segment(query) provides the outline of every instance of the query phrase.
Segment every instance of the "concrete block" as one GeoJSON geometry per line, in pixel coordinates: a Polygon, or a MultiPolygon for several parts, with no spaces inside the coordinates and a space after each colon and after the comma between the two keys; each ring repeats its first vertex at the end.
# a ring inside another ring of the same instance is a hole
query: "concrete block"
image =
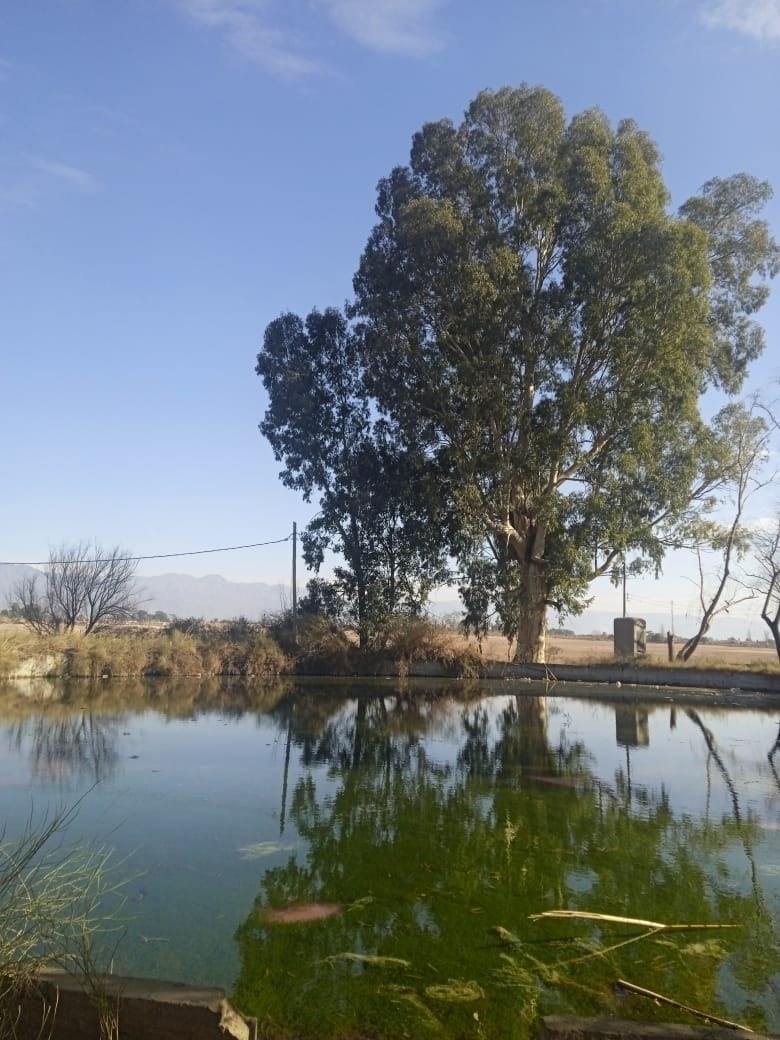
{"type": "Polygon", "coordinates": [[[19,1040],[31,1040],[43,1036],[56,1040],[83,1040],[88,1037],[103,1040],[218,1040],[256,1040],[257,1028],[255,1020],[246,1018],[230,1006],[222,989],[189,986],[185,984],[108,975],[97,976],[89,985],[81,977],[53,969],[43,971],[19,1000],[12,1014],[17,1020],[15,1035],[19,1040]],[[117,1026],[112,1034],[106,1027],[106,1022],[117,1026]],[[101,1010],[105,1020],[101,1028],[101,1010]]]}

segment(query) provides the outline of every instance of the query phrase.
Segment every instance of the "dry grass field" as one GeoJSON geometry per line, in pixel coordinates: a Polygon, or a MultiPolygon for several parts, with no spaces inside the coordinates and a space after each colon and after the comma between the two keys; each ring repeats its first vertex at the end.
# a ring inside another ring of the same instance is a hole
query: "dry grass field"
{"type": "MultiPolygon", "coordinates": [[[[779,668],[778,656],[774,646],[744,645],[719,643],[700,645],[689,663],[701,667],[779,668]]],[[[613,643],[611,638],[550,636],[548,640],[548,663],[581,664],[602,662],[613,659],[613,643]]],[[[486,659],[507,661],[507,643],[501,636],[491,635],[483,643],[482,654],[486,659]]],[[[648,643],[646,658],[651,661],[660,663],[669,661],[666,643],[648,643]]],[[[682,639],[675,642],[675,653],[682,647],[682,639]]]]}

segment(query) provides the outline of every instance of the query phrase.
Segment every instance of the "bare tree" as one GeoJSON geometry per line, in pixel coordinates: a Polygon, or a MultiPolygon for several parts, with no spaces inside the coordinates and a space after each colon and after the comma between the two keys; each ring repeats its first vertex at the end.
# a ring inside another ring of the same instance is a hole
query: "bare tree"
{"type": "Polygon", "coordinates": [[[779,660],[780,658],[780,517],[775,519],[773,527],[757,531],[753,537],[755,560],[758,566],[758,573],[753,576],[756,588],[763,597],[761,616],[771,631],[779,660]]]}
{"type": "Polygon", "coordinates": [[[734,564],[747,554],[752,540],[743,522],[746,505],[756,492],[770,483],[772,478],[758,476],[767,459],[771,430],[765,419],[758,412],[764,408],[755,397],[746,405],[740,403],[726,406],[715,419],[713,425],[724,449],[723,464],[724,483],[732,492],[730,521],[722,523],[696,518],[691,523],[692,547],[697,556],[699,579],[699,597],[702,613],[698,630],[685,643],[677,654],[678,659],[689,660],[710,628],[714,618],[741,603],[754,598],[754,587],[734,579],[734,564]],[[718,560],[714,586],[708,586],[704,558],[708,551],[715,554],[718,560]]]}
{"type": "Polygon", "coordinates": [[[9,600],[13,606],[18,607],[19,616],[29,628],[39,634],[54,633],[58,627],[57,619],[51,614],[39,590],[38,576],[26,576],[14,584],[12,594],[9,600]]]}
{"type": "Polygon", "coordinates": [[[82,609],[85,621],[85,634],[103,624],[127,619],[138,607],[138,598],[135,592],[134,583],[137,561],[124,550],[116,546],[106,554],[96,546],[95,557],[88,565],[83,584],[84,596],[82,609]]]}
{"type": "Polygon", "coordinates": [[[40,577],[25,578],[14,587],[14,596],[20,605],[22,620],[37,633],[51,633],[74,630],[77,625],[84,625],[84,635],[106,625],[129,617],[138,606],[134,583],[137,561],[126,551],[117,546],[107,551],[98,542],[82,542],[77,545],[60,547],[51,551],[47,568],[40,577]]]}

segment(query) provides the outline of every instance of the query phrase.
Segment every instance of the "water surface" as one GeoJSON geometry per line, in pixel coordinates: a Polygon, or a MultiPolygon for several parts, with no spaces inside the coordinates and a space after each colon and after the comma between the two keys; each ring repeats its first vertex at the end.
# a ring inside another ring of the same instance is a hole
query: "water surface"
{"type": "Polygon", "coordinates": [[[561,1012],[686,1020],[679,1013],[626,994],[614,985],[622,978],[705,1010],[767,1029],[780,1030],[780,752],[776,752],[780,711],[676,704],[652,690],[621,703],[577,696],[577,688],[426,686],[333,682],[259,691],[210,685],[68,687],[23,698],[9,690],[0,694],[0,805],[9,836],[19,831],[30,814],[84,797],[67,838],[110,845],[127,881],[126,933],[115,954],[115,971],[226,986],[240,1007],[271,1028],[304,1036],[527,1037],[538,1013],[561,1012]],[[593,920],[532,920],[530,916],[562,908],[666,923],[738,927],[667,931],[593,920]],[[321,920],[276,924],[273,912],[316,903],[340,908],[321,920]]]}

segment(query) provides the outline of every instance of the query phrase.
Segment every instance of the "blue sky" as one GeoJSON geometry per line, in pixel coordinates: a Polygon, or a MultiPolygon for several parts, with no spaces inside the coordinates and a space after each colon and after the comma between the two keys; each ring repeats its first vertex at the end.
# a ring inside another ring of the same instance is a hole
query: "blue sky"
{"type": "MultiPolygon", "coordinates": [[[[459,117],[478,90],[526,81],[555,91],[570,115],[597,105],[614,121],[631,116],[658,141],[675,206],[711,178],[745,170],[780,186],[777,104],[780,93],[780,0],[466,0],[5,0],[0,9],[0,482],[0,560],[45,559],[51,545],[92,537],[145,555],[280,539],[313,511],[279,484],[272,454],[256,429],[265,405],[254,363],[266,324],[281,313],[342,304],[372,223],[376,182],[408,157],[411,136],[425,121],[459,117]]],[[[235,580],[285,581],[289,572],[289,545],[144,565],[140,573],[218,573],[235,580]]],[[[780,376],[780,306],[776,297],[762,315],[770,345],[749,378],[752,387],[767,386],[780,376]]],[[[669,601],[680,564],[675,563],[661,586],[647,586],[644,603],[669,601]]],[[[780,237],[780,196],[766,214],[780,237]]],[[[693,592],[679,585],[679,604],[693,592]]]]}

